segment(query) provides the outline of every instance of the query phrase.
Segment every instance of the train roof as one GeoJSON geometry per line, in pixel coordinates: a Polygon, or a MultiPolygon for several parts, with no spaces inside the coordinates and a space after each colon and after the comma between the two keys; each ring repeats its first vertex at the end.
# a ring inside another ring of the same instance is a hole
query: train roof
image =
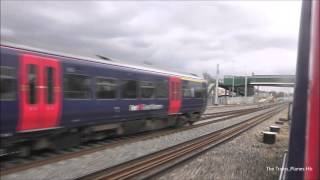
{"type": "Polygon", "coordinates": [[[138,70],[151,72],[164,75],[171,75],[181,77],[182,79],[194,81],[205,82],[206,80],[195,75],[190,73],[190,74],[181,73],[167,70],[159,69],[154,68],[156,67],[148,67],[130,64],[111,61],[109,60],[116,60],[118,59],[111,58],[111,59],[101,56],[98,55],[101,59],[84,56],[82,56],[71,54],[58,52],[54,51],[50,51],[45,49],[37,48],[29,46],[7,42],[3,43],[2,41],[0,47],[2,47],[26,51],[30,51],[34,53],[44,54],[58,57],[71,58],[73,59],[86,61],[105,64],[108,64],[121,67],[130,68],[138,70]]]}

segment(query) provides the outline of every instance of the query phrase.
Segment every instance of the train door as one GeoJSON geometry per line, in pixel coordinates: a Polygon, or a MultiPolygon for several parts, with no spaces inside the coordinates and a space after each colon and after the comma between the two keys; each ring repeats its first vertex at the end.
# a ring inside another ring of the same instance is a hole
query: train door
{"type": "Polygon", "coordinates": [[[169,82],[169,111],[168,109],[169,114],[178,113],[180,111],[181,103],[181,79],[180,79],[176,77],[170,77],[169,82]]]}
{"type": "Polygon", "coordinates": [[[60,114],[61,104],[61,92],[60,71],[60,67],[59,62],[55,59],[47,58],[31,55],[23,55],[22,54],[20,64],[20,117],[18,129],[20,131],[25,131],[37,129],[43,129],[55,127],[58,123],[59,118],[60,114]]]}

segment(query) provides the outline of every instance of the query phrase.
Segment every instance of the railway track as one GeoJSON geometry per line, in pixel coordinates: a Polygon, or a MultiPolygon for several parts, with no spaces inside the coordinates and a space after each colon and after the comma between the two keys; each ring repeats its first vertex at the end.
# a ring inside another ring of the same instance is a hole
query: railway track
{"type": "Polygon", "coordinates": [[[240,106],[238,105],[222,105],[220,106],[207,106],[207,109],[213,109],[226,108],[240,106]]]}
{"type": "MultiPolygon", "coordinates": [[[[207,109],[214,109],[229,108],[238,107],[242,105],[236,104],[232,105],[226,105],[212,106],[213,105],[207,106],[207,109]]],[[[259,105],[263,105],[263,106],[267,104],[265,103],[254,103],[256,104],[244,105],[245,106],[259,105]]]]}
{"type": "Polygon", "coordinates": [[[253,112],[257,110],[260,110],[268,108],[273,106],[275,105],[269,104],[271,105],[257,107],[245,109],[232,110],[228,111],[216,112],[211,113],[207,113],[203,114],[202,118],[200,119],[202,120],[218,117],[229,115],[235,114],[243,112],[251,112],[249,111],[253,112]]]}
{"type": "Polygon", "coordinates": [[[274,106],[265,106],[267,107],[252,108],[243,110],[229,111],[224,112],[226,113],[213,114],[207,114],[199,121],[195,124],[191,126],[187,126],[176,129],[169,129],[161,130],[150,132],[145,132],[134,135],[131,135],[127,137],[120,137],[112,139],[109,139],[97,142],[90,143],[86,145],[75,148],[62,151],[47,152],[34,156],[28,158],[16,159],[11,160],[7,162],[1,162],[1,176],[3,176],[17,172],[29,169],[48,164],[56,162],[63,160],[69,159],[83,155],[88,154],[117,146],[125,144],[153,138],[190,129],[226,120],[243,115],[266,109],[274,106]],[[207,119],[211,119],[214,118],[211,122],[207,119]]]}
{"type": "Polygon", "coordinates": [[[283,107],[276,109],[274,108],[266,113],[258,115],[248,119],[243,122],[227,127],[206,135],[177,145],[149,155],[145,156],[139,158],[110,168],[104,169],[94,173],[77,178],[81,180],[94,179],[107,179],[111,180],[116,179],[142,179],[149,178],[188,159],[205,151],[236,136],[245,131],[253,127],[267,119],[282,111],[285,108],[283,107]]]}

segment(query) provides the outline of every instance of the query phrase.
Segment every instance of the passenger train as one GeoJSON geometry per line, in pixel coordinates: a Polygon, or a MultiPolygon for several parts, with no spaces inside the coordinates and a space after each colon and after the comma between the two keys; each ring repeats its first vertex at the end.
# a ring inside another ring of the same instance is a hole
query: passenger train
{"type": "Polygon", "coordinates": [[[194,75],[185,74],[118,63],[104,59],[85,58],[49,52],[41,50],[9,45],[1,45],[0,77],[1,83],[0,99],[1,107],[1,154],[6,155],[13,151],[22,156],[27,156],[31,151],[49,148],[58,149],[76,146],[85,141],[105,138],[111,135],[120,135],[177,126],[197,121],[205,109],[206,103],[206,91],[207,85],[205,80],[194,75]]]}

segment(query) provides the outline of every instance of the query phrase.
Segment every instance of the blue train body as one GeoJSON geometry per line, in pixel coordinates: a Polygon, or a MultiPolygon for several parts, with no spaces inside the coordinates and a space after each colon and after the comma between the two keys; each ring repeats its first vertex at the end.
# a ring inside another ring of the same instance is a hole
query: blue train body
{"type": "Polygon", "coordinates": [[[46,135],[47,144],[54,144],[56,137],[63,136],[76,132],[78,139],[85,136],[90,137],[112,131],[118,134],[124,134],[131,131],[136,132],[143,130],[149,130],[195,122],[204,110],[206,105],[206,82],[199,77],[170,72],[130,66],[96,60],[59,55],[7,46],[1,46],[1,86],[6,86],[1,88],[1,138],[3,147],[20,147],[22,143],[32,149],[39,147],[38,140],[46,135]]]}

